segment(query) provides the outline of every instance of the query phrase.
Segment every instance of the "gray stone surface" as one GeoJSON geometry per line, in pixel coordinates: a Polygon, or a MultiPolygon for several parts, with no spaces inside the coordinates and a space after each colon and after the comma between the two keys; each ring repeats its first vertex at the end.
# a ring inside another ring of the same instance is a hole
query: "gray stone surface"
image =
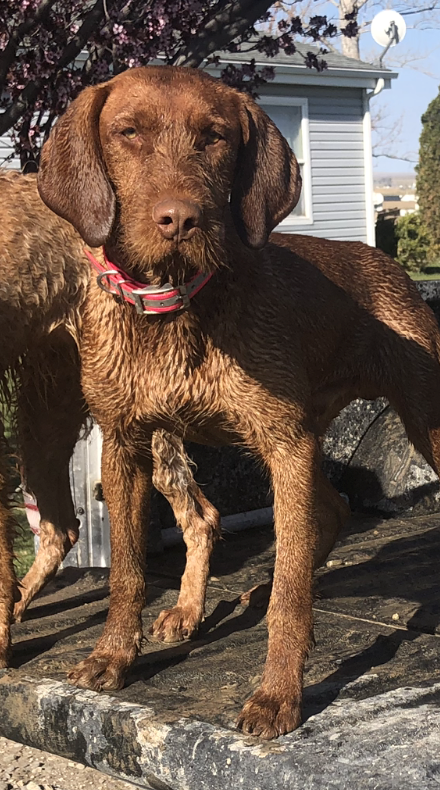
{"type": "Polygon", "coordinates": [[[426,689],[405,688],[358,702],[345,701],[335,702],[324,712],[310,718],[297,732],[281,738],[275,743],[263,743],[204,722],[180,719],[168,726],[149,708],[73,688],[62,682],[26,679],[9,687],[6,698],[0,683],[0,697],[5,705],[12,693],[16,707],[26,706],[29,720],[16,723],[13,733],[16,738],[63,755],[69,753],[101,771],[153,790],[224,790],[226,786],[241,787],[251,790],[321,790],[325,789],[426,790],[439,787],[440,778],[440,683],[426,689]],[[40,723],[38,731],[30,726],[35,719],[40,723]]]}
{"type": "MultiPolygon", "coordinates": [[[[228,787],[256,790],[348,788],[395,788],[424,790],[438,785],[440,766],[439,712],[440,700],[440,616],[438,570],[440,558],[440,515],[407,519],[354,518],[326,564],[317,574],[314,616],[316,645],[305,667],[304,725],[295,733],[268,744],[239,734],[233,724],[242,704],[260,681],[267,644],[263,608],[242,607],[239,594],[269,577],[274,557],[273,536],[269,528],[228,536],[216,546],[209,585],[206,619],[196,639],[176,645],[162,645],[147,639],[122,691],[110,696],[81,691],[65,684],[66,669],[89,653],[102,628],[108,605],[107,570],[64,570],[30,608],[27,621],[13,626],[13,668],[0,674],[0,735],[82,762],[123,781],[158,790],[223,790],[228,787]]],[[[161,609],[175,604],[185,553],[177,547],[152,560],[148,576],[149,596],[144,615],[144,634],[161,609]]]]}
{"type": "Polygon", "coordinates": [[[341,480],[347,467],[349,466],[356,451],[359,447],[378,417],[389,407],[384,399],[379,399],[375,401],[368,401],[357,399],[341,411],[340,415],[333,420],[324,438],[322,450],[324,459],[323,464],[324,470],[336,487],[341,488],[341,480]]]}
{"type": "Polygon", "coordinates": [[[352,454],[338,481],[339,488],[349,496],[351,506],[354,510],[375,511],[390,515],[401,513],[416,515],[435,512],[440,509],[440,484],[437,475],[408,441],[405,431],[399,417],[389,406],[378,413],[352,454]]]}

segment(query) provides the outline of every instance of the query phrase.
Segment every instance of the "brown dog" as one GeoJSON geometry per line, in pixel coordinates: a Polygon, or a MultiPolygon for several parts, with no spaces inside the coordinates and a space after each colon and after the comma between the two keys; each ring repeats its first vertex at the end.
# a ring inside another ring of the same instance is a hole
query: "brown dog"
{"type": "MultiPolygon", "coordinates": [[[[331,420],[352,398],[386,396],[402,417],[411,440],[437,472],[440,467],[440,394],[439,335],[434,317],[400,267],[382,253],[358,243],[333,242],[302,236],[276,236],[266,245],[270,230],[295,206],[301,188],[297,164],[284,139],[264,112],[249,98],[198,72],[170,67],[150,67],[124,72],[109,82],[84,91],[57,124],[43,152],[39,191],[49,207],[71,222],[90,245],[105,245],[107,259],[100,258],[102,270],[120,267],[116,292],[123,296],[129,279],[154,286],[181,286],[199,275],[214,274],[192,301],[181,299],[187,308],[167,318],[139,314],[133,305],[107,294],[93,281],[82,313],[81,344],[83,386],[89,404],[104,433],[102,477],[112,528],[111,600],[106,627],[91,656],[71,671],[71,681],[91,689],[119,689],[139,647],[145,590],[143,570],[145,538],[142,515],[152,482],[151,441],[156,427],[202,442],[238,442],[253,451],[270,471],[274,492],[277,550],[272,593],[268,613],[268,654],[261,685],[244,707],[238,721],[244,731],[270,738],[293,729],[300,723],[303,668],[311,637],[313,552],[318,541],[317,498],[332,500],[336,509],[343,506],[319,471],[319,440],[331,420]]],[[[161,639],[192,628],[200,620],[211,541],[207,525],[187,532],[188,561],[181,592],[187,603],[162,615],[154,630],[161,639]]],[[[151,290],[138,296],[138,311],[150,304],[151,290]]],[[[332,525],[326,537],[330,545],[335,536],[332,525]]],[[[103,279],[110,290],[113,274],[103,279]]]]}
{"type": "MultiPolygon", "coordinates": [[[[41,516],[41,538],[39,551],[32,567],[20,584],[21,596],[14,608],[15,619],[19,620],[33,597],[55,573],[67,553],[78,538],[78,523],[72,501],[69,478],[69,461],[81,427],[88,415],[80,384],[79,361],[76,344],[67,330],[75,331],[75,315],[84,300],[90,276],[90,267],[83,253],[84,244],[72,226],[49,211],[38,195],[35,177],[0,171],[1,202],[0,303],[0,367],[2,375],[12,372],[17,390],[19,436],[27,484],[37,497],[41,516]]],[[[184,528],[206,520],[213,539],[219,532],[219,515],[195,484],[181,440],[158,430],[154,436],[153,449],[155,457],[154,484],[169,500],[177,520],[184,528]]],[[[7,665],[10,646],[10,625],[16,585],[12,561],[12,541],[14,529],[9,506],[5,456],[6,448],[2,447],[0,482],[0,668],[7,665]]]]}
{"type": "MultiPolygon", "coordinates": [[[[69,320],[85,296],[89,276],[81,259],[82,244],[80,239],[70,226],[50,212],[38,199],[35,178],[2,172],[0,176],[1,212],[0,291],[0,373],[4,380],[7,371],[15,368],[22,397],[22,425],[26,423],[27,386],[24,379],[20,382],[20,371],[16,363],[24,355],[33,353],[43,343],[53,328],[57,334],[56,327],[69,320]]],[[[12,542],[13,528],[8,499],[9,489],[5,458],[6,449],[2,446],[0,485],[0,667],[6,666],[10,647],[10,623],[15,592],[15,579],[12,560],[12,542]]],[[[67,455],[64,477],[57,466],[47,463],[45,490],[38,491],[44,518],[56,522],[54,503],[63,508],[63,530],[65,540],[70,541],[77,530],[77,522],[72,506],[68,506],[65,494],[69,484],[67,455]],[[51,506],[49,515],[46,493],[51,490],[51,506]]],[[[29,469],[31,478],[35,469],[45,466],[45,459],[35,455],[29,469]]],[[[65,433],[63,428],[58,451],[59,459],[63,460],[65,433]]],[[[45,411],[44,398],[40,398],[41,414],[45,411]]],[[[39,426],[37,418],[33,428],[38,434],[39,426]]],[[[68,384],[68,379],[60,389],[60,393],[68,384]]],[[[72,414],[72,425],[76,417],[72,414]]]]}

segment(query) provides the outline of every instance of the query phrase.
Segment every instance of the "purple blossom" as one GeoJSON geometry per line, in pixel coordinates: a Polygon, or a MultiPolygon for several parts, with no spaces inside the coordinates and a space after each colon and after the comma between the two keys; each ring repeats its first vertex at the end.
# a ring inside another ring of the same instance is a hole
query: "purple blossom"
{"type": "MultiPolygon", "coordinates": [[[[173,63],[176,56],[197,41],[220,3],[216,0],[106,0],[106,11],[83,46],[87,56],[59,66],[68,45],[76,40],[93,5],[89,0],[72,0],[55,3],[36,24],[34,16],[42,0],[0,0],[0,60],[13,31],[26,21],[28,30],[8,68],[7,78],[0,87],[0,108],[6,110],[19,99],[25,87],[30,84],[38,86],[37,94],[12,130],[12,140],[24,163],[29,159],[38,160],[40,150],[55,119],[78,94],[84,86],[97,84],[122,69],[146,64],[159,56],[167,63],[173,63]]],[[[325,17],[313,17],[305,32],[298,18],[279,20],[276,9],[268,5],[268,9],[261,19],[274,22],[277,36],[262,35],[255,46],[256,28],[250,24],[237,38],[222,46],[232,52],[256,49],[271,58],[281,50],[289,56],[295,52],[294,36],[308,34],[313,40],[319,40],[318,31],[329,30],[325,17]]],[[[226,66],[220,75],[226,83],[255,95],[262,84],[275,76],[273,67],[257,67],[251,53],[247,63],[226,66]]],[[[324,61],[311,54],[306,59],[306,64],[317,69],[323,68],[324,61]]],[[[347,19],[347,35],[356,21],[347,19]]],[[[218,57],[211,55],[207,61],[218,65],[218,57]]]]}

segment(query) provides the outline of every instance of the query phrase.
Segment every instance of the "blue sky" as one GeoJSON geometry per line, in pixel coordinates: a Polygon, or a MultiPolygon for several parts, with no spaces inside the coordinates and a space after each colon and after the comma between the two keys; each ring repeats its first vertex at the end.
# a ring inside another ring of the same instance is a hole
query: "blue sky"
{"type": "MultiPolygon", "coordinates": [[[[414,64],[413,68],[408,64],[396,69],[391,62],[384,64],[400,75],[393,81],[391,90],[384,90],[381,95],[372,99],[371,104],[372,114],[376,102],[387,114],[386,124],[397,126],[402,115],[402,127],[399,139],[392,147],[391,153],[407,156],[417,160],[418,143],[421,127],[421,116],[432,99],[437,96],[440,84],[440,29],[432,30],[416,30],[408,29],[404,41],[391,50],[389,54],[403,57],[410,51],[421,55],[422,59],[414,64]],[[414,67],[430,72],[433,76],[422,73],[414,67]]],[[[414,168],[414,164],[396,159],[381,157],[374,159],[375,172],[411,172],[414,168]]],[[[372,51],[379,48],[373,43],[370,33],[366,33],[362,42],[363,53],[368,53],[368,61],[372,51]]]]}

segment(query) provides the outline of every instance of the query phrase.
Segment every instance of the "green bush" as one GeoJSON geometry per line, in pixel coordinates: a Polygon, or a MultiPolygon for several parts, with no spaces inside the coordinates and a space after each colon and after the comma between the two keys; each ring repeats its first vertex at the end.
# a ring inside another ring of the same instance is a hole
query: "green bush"
{"type": "Polygon", "coordinates": [[[440,258],[440,92],[429,105],[422,117],[422,130],[420,138],[419,163],[416,168],[417,174],[417,190],[420,209],[420,215],[427,230],[429,238],[429,248],[427,258],[430,263],[437,264],[440,258]]]}
{"type": "Polygon", "coordinates": [[[418,272],[423,271],[426,267],[428,263],[428,252],[430,245],[430,239],[427,231],[418,213],[404,215],[397,219],[395,227],[396,235],[398,240],[397,247],[397,259],[407,271],[418,272]]]}

